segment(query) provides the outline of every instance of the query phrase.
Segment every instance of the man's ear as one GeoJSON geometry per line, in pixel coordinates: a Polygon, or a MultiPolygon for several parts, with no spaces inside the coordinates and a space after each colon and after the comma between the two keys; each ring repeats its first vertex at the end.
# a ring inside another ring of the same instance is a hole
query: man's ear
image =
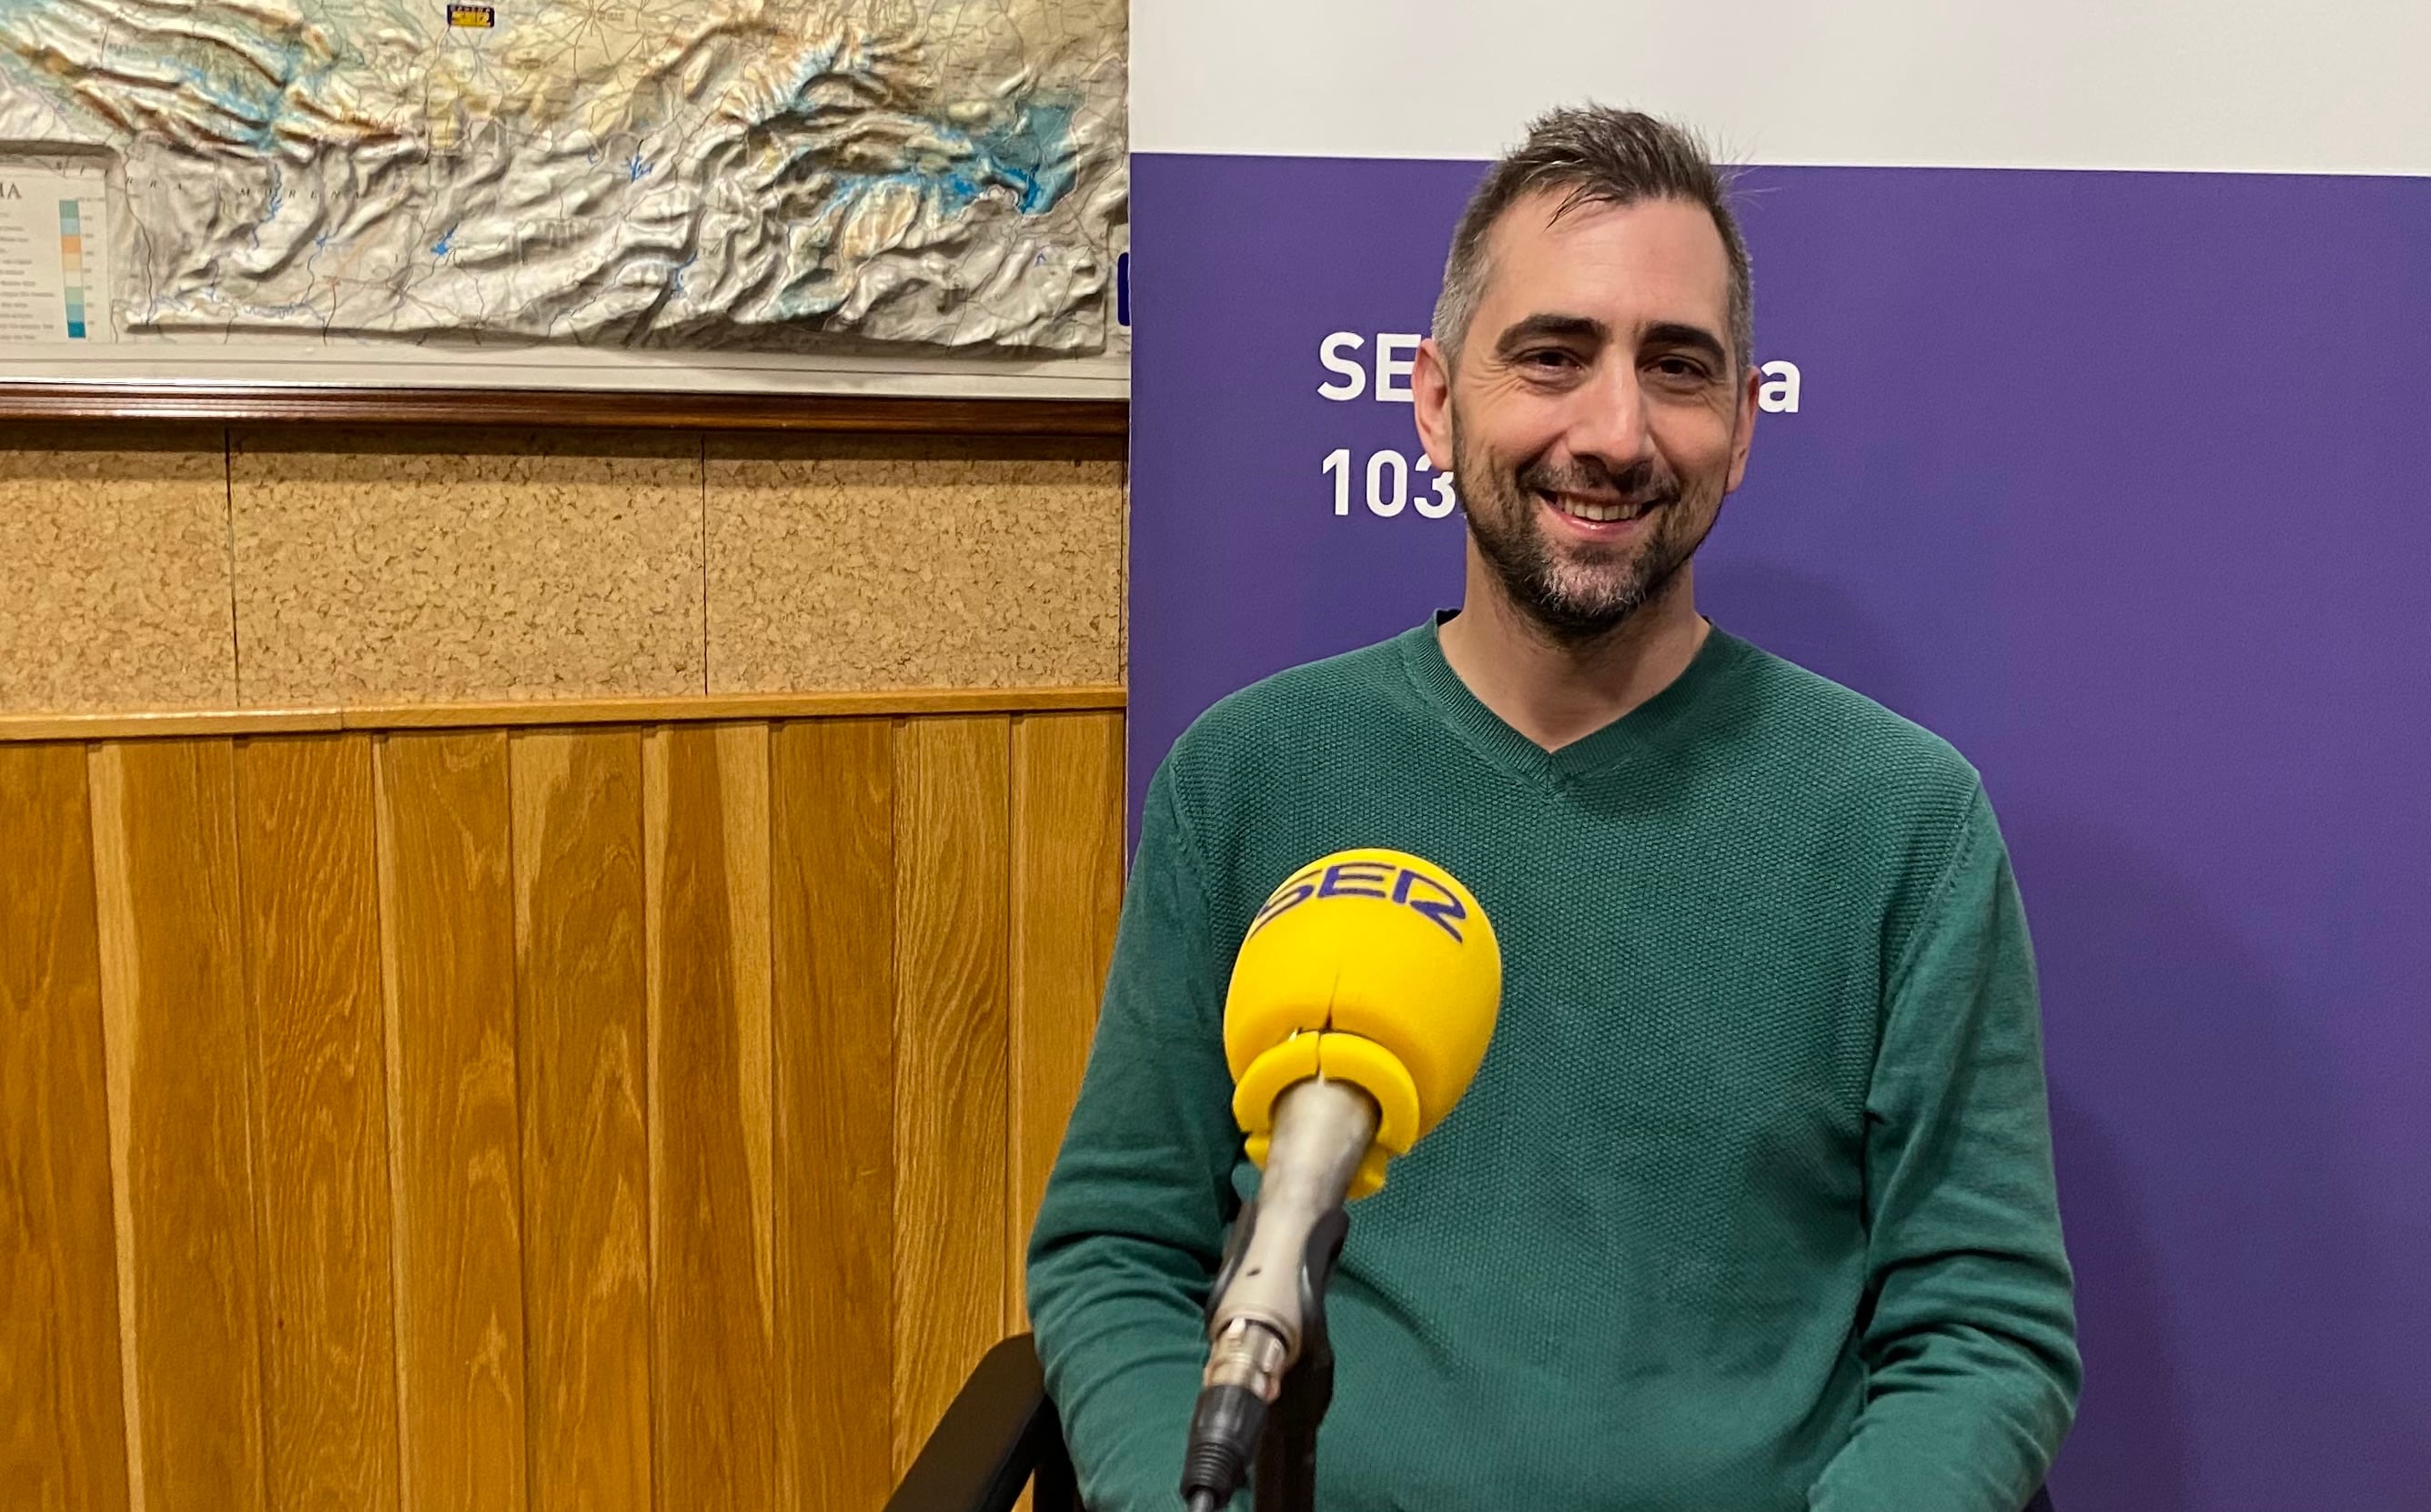
{"type": "Polygon", "coordinates": [[[1450,365],[1436,341],[1431,335],[1420,343],[1410,377],[1417,434],[1434,469],[1447,475],[1456,470],[1451,432],[1450,389],[1451,378],[1450,365]]]}
{"type": "Polygon", "coordinates": [[[1736,402],[1737,412],[1734,428],[1734,443],[1731,468],[1725,493],[1734,492],[1742,484],[1752,445],[1756,416],[1759,411],[1758,398],[1764,380],[1763,372],[1752,362],[1736,402]]]}

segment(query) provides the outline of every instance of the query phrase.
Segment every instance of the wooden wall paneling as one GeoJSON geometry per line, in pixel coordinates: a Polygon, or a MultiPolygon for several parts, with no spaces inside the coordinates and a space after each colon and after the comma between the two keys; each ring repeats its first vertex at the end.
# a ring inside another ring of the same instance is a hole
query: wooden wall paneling
{"type": "Polygon", "coordinates": [[[1010,1193],[1007,1332],[1028,1327],[1022,1283],[1027,1243],[1085,1067],[1120,911],[1124,868],[1124,733],[1120,715],[1079,714],[1017,717],[1013,728],[1012,772],[1013,802],[1013,959],[1008,1092],[1010,1193]]]}
{"type": "Polygon", "coordinates": [[[898,815],[895,1245],[895,1470],[905,1469],[981,1354],[1002,1336],[1007,1255],[1006,1094],[1010,720],[1001,716],[921,719],[901,726],[897,749],[898,815]]]}
{"type": "Polygon", "coordinates": [[[886,719],[849,718],[781,723],[772,732],[771,779],[776,1104],[775,1194],[780,1496],[783,1506],[829,1512],[877,1512],[893,1487],[894,1281],[896,800],[893,725],[886,719]]]}
{"type": "Polygon", "coordinates": [[[249,1125],[251,1058],[243,982],[232,743],[210,739],[100,744],[90,762],[119,1276],[131,1505],[143,1512],[262,1512],[265,1495],[254,1154],[249,1125]]]}
{"type": "Polygon", "coordinates": [[[315,707],[245,710],[167,710],[77,714],[0,714],[0,743],[107,740],[243,734],[456,729],[562,728],[566,726],[860,717],[912,717],[947,714],[1121,711],[1126,696],[1119,684],[809,690],[743,694],[399,702],[373,698],[315,707]]]}
{"type": "Polygon", "coordinates": [[[641,735],[630,729],[579,733],[528,731],[513,736],[511,758],[525,1220],[528,1462],[531,1512],[645,1512],[652,1504],[648,1149],[645,1117],[645,976],[641,735]]]}
{"type": "Polygon", "coordinates": [[[649,1111],[657,1424],[654,1454],[665,1506],[762,1512],[775,1508],[771,1352],[771,1136],[768,729],[762,724],[659,727],[645,742],[645,800],[649,931],[649,1111]]]}
{"type": "Polygon", "coordinates": [[[495,731],[383,736],[377,751],[379,875],[390,1098],[392,1197],[394,1213],[401,1490],[410,1512],[524,1512],[527,1489],[521,1162],[517,1081],[514,901],[511,860],[509,736],[495,731]]]}
{"type": "Polygon", "coordinates": [[[0,1484],[46,1511],[354,1505],[413,1512],[801,1506],[875,1512],[981,1352],[1020,1321],[1022,1244],[1080,1077],[1119,901],[1122,856],[1121,716],[1088,712],[581,729],[137,741],[0,749],[0,826],[15,863],[0,883],[0,1484]]]}
{"type": "Polygon", "coordinates": [[[100,980],[85,751],[76,744],[0,748],[0,835],[10,859],[0,870],[0,1487],[8,1487],[9,1504],[42,1512],[123,1512],[128,1502],[100,980]]]}
{"type": "Polygon", "coordinates": [[[248,995],[254,1027],[258,1218],[266,1303],[264,1397],[270,1507],[395,1509],[397,1460],[391,1196],[371,755],[369,737],[298,736],[248,740],[238,744],[238,830],[248,995]]]}

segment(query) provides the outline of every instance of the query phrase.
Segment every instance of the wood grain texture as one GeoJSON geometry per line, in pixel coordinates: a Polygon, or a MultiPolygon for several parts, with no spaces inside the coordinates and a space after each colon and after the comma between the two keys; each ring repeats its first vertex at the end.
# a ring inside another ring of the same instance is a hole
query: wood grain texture
{"type": "Polygon", "coordinates": [[[848,716],[1063,711],[1118,711],[1126,707],[1126,692],[1118,683],[990,688],[950,687],[593,698],[401,702],[360,700],[317,707],[71,714],[0,714],[0,743],[166,738],[366,730],[469,729],[573,725],[821,718],[848,716]]]}
{"type": "Polygon", "coordinates": [[[514,943],[508,736],[501,732],[387,736],[377,749],[380,907],[391,1099],[391,1181],[396,1239],[401,1487],[411,1512],[521,1512],[526,1504],[525,1360],[514,943]]]}
{"type": "Polygon", "coordinates": [[[227,740],[103,744],[92,751],[90,771],[119,1262],[123,1374],[127,1386],[130,1503],[140,1512],[260,1512],[265,1504],[260,1327],[248,1016],[243,980],[234,753],[227,740]]]}
{"type": "Polygon", "coordinates": [[[926,719],[902,726],[897,749],[898,818],[895,1243],[895,1471],[907,1467],[973,1365],[1001,1336],[1007,1281],[1008,770],[1010,720],[1000,717],[926,719]]]}
{"type": "Polygon", "coordinates": [[[657,1422],[655,1454],[664,1504],[763,1512],[775,1506],[771,1364],[770,1002],[768,734],[765,725],[667,727],[651,731],[645,746],[645,801],[649,913],[650,1131],[657,1422]]]}
{"type": "Polygon", "coordinates": [[[394,1335],[392,1302],[392,1219],[370,743],[367,737],[299,736],[249,741],[238,746],[239,833],[247,983],[254,1016],[259,1218],[266,1315],[264,1395],[269,1498],[272,1508],[350,1507],[375,1512],[397,1507],[394,1335]]]}
{"type": "Polygon", "coordinates": [[[1120,912],[1124,867],[1124,731],[1120,716],[1082,714],[1021,717],[1012,727],[1013,949],[1009,1046],[1009,1175],[1011,1183],[1006,1332],[1028,1327],[1022,1283],[1029,1235],[1083,1075],[1120,912]]]}
{"type": "Polygon", "coordinates": [[[1084,712],[1020,717],[821,718],[785,723],[143,741],[0,748],[0,1507],[470,1512],[802,1508],[875,1512],[981,1351],[1018,1322],[1021,1243],[1082,1064],[1119,891],[1122,785],[1119,714],[1084,712]]]}
{"type": "Polygon", "coordinates": [[[525,1236],[528,1504],[533,1512],[645,1512],[653,1504],[645,1085],[645,970],[641,741],[633,731],[519,734],[511,747],[525,1236]]]}
{"type": "Polygon", "coordinates": [[[75,745],[0,748],[0,838],[10,859],[0,870],[0,1482],[8,1506],[30,1512],[124,1512],[127,1496],[100,980],[85,752],[75,745]]]}
{"type": "MultiPolygon", "coordinates": [[[[345,728],[388,729],[617,723],[768,720],[881,715],[1118,710],[1125,706],[1126,692],[1119,684],[1070,684],[1048,686],[974,687],[928,687],[481,702],[349,703],[337,714],[345,728]]],[[[0,739],[9,727],[8,717],[0,717],[0,739]]]]}
{"type": "Polygon", "coordinates": [[[851,719],[782,724],[772,734],[772,857],[775,966],[776,1190],[780,1503],[788,1508],[876,1512],[894,1486],[893,1421],[895,858],[894,732],[887,720],[851,719]]]}

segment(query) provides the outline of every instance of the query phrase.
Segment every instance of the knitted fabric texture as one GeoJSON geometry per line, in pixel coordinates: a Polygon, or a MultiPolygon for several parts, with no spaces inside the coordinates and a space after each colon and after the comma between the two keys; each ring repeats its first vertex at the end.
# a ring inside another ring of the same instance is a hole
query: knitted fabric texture
{"type": "Polygon", "coordinates": [[[1629,715],[1558,752],[1539,749],[1482,705],[1445,662],[1432,622],[1389,642],[1271,678],[1210,710],[1180,741],[1153,781],[1088,1075],[1031,1239],[1030,1309],[1089,1504],[1105,1512],[1170,1512],[1205,1344],[1200,1313],[1231,1218],[1256,1184],[1231,1117],[1219,1023],[1232,957],[1260,901],[1298,866],[1341,848],[1389,846],[1445,865],[1475,893],[1501,938],[1505,993],[1491,1049],[1465,1100],[1359,1204],[1328,1306],[1339,1373],[1320,1448],[1320,1503],[1328,1511],[2016,1512],[2044,1475],[2072,1413],[2079,1378],[2069,1273],[2055,1208],[2033,961],[2007,855],[1976,773],[1947,744],[1862,697],[1716,630],[1681,678],[1629,715]]]}

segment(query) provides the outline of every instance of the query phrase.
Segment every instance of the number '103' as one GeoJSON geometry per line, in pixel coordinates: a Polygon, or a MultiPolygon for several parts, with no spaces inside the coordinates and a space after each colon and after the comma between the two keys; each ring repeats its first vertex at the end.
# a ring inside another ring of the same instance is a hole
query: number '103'
{"type": "MultiPolygon", "coordinates": [[[[1394,449],[1383,449],[1368,454],[1364,466],[1364,501],[1368,512],[1379,517],[1395,517],[1411,506],[1422,518],[1440,519],[1452,513],[1459,502],[1451,475],[1439,473],[1417,479],[1421,490],[1412,497],[1413,475],[1432,474],[1432,463],[1422,453],[1414,461],[1394,449]]],[[[1321,468],[1333,481],[1333,514],[1344,517],[1351,513],[1354,469],[1351,451],[1344,446],[1326,455],[1321,468]]]]}

